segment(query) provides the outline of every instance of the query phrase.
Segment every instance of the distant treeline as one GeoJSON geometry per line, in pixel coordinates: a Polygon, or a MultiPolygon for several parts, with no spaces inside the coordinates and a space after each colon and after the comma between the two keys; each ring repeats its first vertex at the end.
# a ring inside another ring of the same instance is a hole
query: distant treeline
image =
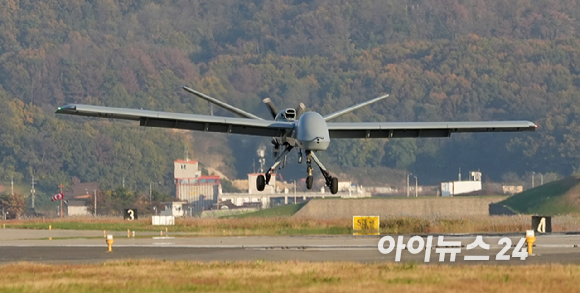
{"type": "MultiPolygon", "coordinates": [[[[0,179],[28,180],[35,174],[41,189],[52,190],[61,182],[69,185],[72,177],[101,183],[107,191],[117,188],[123,178],[132,189],[160,181],[171,191],[172,161],[183,157],[186,146],[195,158],[234,177],[250,170],[257,145],[268,140],[250,141],[234,136],[209,135],[141,128],[133,123],[55,116],[56,106],[77,103],[208,114],[207,104],[182,92],[178,87],[185,84],[240,107],[267,117],[260,100],[268,96],[278,105],[292,107],[303,101],[309,109],[328,113],[385,93],[392,94],[387,100],[345,116],[342,121],[414,121],[527,119],[540,124],[537,134],[456,135],[450,139],[334,141],[323,159],[331,165],[354,167],[383,166],[408,170],[434,181],[455,178],[458,169],[480,169],[493,180],[500,180],[503,174],[548,173],[569,174],[579,169],[580,161],[579,89],[580,81],[580,1],[447,0],[443,1],[277,1],[148,1],[124,0],[82,1],[7,1],[0,4],[0,179]]],[[[221,109],[215,115],[227,115],[221,109]]]]}

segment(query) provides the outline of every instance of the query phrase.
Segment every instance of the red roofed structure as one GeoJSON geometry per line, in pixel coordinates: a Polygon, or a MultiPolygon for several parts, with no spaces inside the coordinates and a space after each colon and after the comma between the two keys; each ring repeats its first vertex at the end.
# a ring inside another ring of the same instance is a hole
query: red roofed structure
{"type": "Polygon", "coordinates": [[[176,188],[176,196],[178,200],[188,202],[192,211],[197,212],[210,209],[210,207],[218,202],[219,195],[221,191],[219,176],[201,176],[201,173],[198,168],[198,162],[190,160],[176,160],[174,163],[174,177],[176,188]]]}

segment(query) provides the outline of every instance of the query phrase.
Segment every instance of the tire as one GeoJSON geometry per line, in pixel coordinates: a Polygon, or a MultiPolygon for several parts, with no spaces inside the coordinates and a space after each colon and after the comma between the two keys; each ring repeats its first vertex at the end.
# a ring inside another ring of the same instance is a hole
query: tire
{"type": "Polygon", "coordinates": [[[265,188],[265,186],[266,184],[264,175],[259,175],[256,180],[256,184],[258,192],[259,191],[263,191],[265,188]]]}
{"type": "Polygon", "coordinates": [[[306,179],[306,186],[308,190],[312,189],[313,183],[313,176],[308,176],[306,179]]]}
{"type": "Polygon", "coordinates": [[[332,194],[336,194],[338,191],[338,178],[334,177],[332,177],[331,182],[330,189],[332,194]]]}

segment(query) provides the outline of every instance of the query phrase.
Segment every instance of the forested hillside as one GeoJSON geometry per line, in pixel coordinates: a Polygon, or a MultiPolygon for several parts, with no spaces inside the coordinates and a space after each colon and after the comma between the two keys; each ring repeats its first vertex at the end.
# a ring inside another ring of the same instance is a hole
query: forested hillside
{"type": "MultiPolygon", "coordinates": [[[[279,106],[294,107],[303,101],[309,109],[328,113],[388,92],[392,95],[386,100],[343,117],[342,121],[416,121],[525,119],[540,125],[538,133],[457,135],[449,139],[334,141],[322,158],[334,167],[387,167],[412,171],[428,183],[455,178],[459,167],[464,170],[481,169],[488,178],[498,181],[506,174],[553,173],[568,175],[580,168],[580,90],[580,2],[547,0],[462,0],[293,1],[271,0],[241,1],[134,0],[64,1],[7,0],[0,2],[0,182],[12,176],[22,183],[34,175],[43,190],[54,190],[59,183],[69,184],[74,176],[83,181],[99,181],[107,190],[120,186],[122,178],[137,189],[156,181],[170,187],[173,160],[182,157],[187,146],[191,156],[234,177],[251,170],[258,144],[268,145],[269,140],[143,128],[134,123],[58,116],[53,113],[57,106],[73,103],[209,114],[207,104],[179,90],[183,84],[267,118],[261,99],[269,97],[279,106]]],[[[230,115],[216,108],[215,115],[230,115]]],[[[287,177],[303,175],[299,173],[288,172],[287,177]]]]}

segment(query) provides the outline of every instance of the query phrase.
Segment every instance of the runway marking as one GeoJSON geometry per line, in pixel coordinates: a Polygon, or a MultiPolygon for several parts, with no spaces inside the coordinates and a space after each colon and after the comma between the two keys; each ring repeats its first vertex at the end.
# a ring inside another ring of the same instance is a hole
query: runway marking
{"type": "MultiPolygon", "coordinates": [[[[177,244],[169,242],[158,242],[160,243],[144,244],[122,244],[114,245],[114,247],[118,247],[129,248],[133,247],[148,248],[160,247],[167,248],[187,248],[210,249],[235,249],[258,250],[342,250],[377,250],[377,245],[297,245],[291,246],[269,245],[199,245],[177,244]]],[[[41,245],[19,244],[13,245],[0,245],[0,248],[5,247],[107,247],[107,244],[79,244],[57,245],[41,245]]],[[[536,248],[578,248],[580,245],[576,244],[542,244],[533,246],[536,248]]],[[[490,245],[490,249],[500,249],[505,246],[500,245],[490,245]]],[[[438,248],[437,246],[432,246],[431,250],[438,248]]]]}

